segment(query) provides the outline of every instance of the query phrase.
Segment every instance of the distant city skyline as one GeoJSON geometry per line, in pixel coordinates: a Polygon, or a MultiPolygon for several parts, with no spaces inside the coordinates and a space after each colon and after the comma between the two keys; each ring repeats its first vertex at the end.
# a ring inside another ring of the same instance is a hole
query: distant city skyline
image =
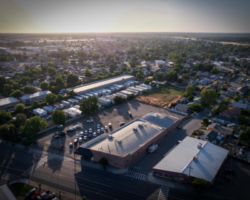
{"type": "Polygon", "coordinates": [[[0,0],[0,33],[47,33],[100,32],[184,32],[241,33],[250,33],[250,11],[249,13],[250,4],[249,0],[151,0],[128,0],[126,1],[114,0],[40,0],[36,1],[32,0],[0,0]]]}

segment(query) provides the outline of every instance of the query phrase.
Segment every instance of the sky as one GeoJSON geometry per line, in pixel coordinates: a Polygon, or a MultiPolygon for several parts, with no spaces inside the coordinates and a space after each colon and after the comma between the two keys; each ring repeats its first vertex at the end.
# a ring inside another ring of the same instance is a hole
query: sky
{"type": "Polygon", "coordinates": [[[250,0],[0,0],[0,32],[11,33],[29,33],[86,32],[211,32],[215,33],[219,32],[250,33],[250,0]]]}

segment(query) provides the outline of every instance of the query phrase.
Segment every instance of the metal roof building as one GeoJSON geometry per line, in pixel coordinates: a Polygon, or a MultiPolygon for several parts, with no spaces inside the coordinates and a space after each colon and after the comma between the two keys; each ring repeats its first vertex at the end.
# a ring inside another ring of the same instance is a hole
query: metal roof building
{"type": "Polygon", "coordinates": [[[180,120],[171,116],[157,113],[152,111],[147,114],[130,122],[127,124],[113,131],[108,135],[104,134],[84,144],[77,149],[75,153],[81,155],[86,158],[90,158],[98,163],[101,158],[105,158],[108,160],[109,164],[117,167],[124,168],[130,164],[141,155],[145,153],[152,144],[157,143],[167,136],[170,132],[174,131],[179,124],[180,120]]]}
{"type": "Polygon", "coordinates": [[[26,95],[19,98],[21,102],[22,101],[23,103],[27,103],[25,102],[28,101],[32,102],[36,100],[41,101],[39,100],[44,100],[46,96],[46,95],[52,93],[48,90],[43,91],[39,92],[38,92],[31,94],[26,95]]]}
{"type": "Polygon", "coordinates": [[[5,110],[10,106],[14,106],[19,103],[19,100],[13,97],[9,97],[9,98],[0,99],[0,110],[5,110]]]}
{"type": "Polygon", "coordinates": [[[78,86],[70,88],[67,89],[67,91],[75,90],[73,91],[79,95],[80,94],[81,94],[94,90],[101,88],[103,88],[108,87],[114,85],[118,83],[123,84],[128,81],[130,80],[134,80],[135,79],[134,76],[127,75],[124,75],[120,76],[112,78],[99,81],[88,84],[78,86]]]}
{"type": "Polygon", "coordinates": [[[206,180],[212,184],[220,168],[226,159],[228,154],[228,150],[222,148],[209,142],[190,137],[186,137],[185,139],[166,155],[157,165],[153,167],[153,173],[154,175],[176,180],[183,181],[188,178],[190,172],[190,178],[200,178],[206,180]]]}

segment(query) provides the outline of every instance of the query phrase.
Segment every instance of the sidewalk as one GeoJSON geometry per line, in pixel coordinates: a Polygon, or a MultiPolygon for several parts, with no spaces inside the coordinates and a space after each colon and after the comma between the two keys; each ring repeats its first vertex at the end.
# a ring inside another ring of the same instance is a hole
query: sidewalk
{"type": "Polygon", "coordinates": [[[158,178],[157,178],[152,175],[148,175],[147,178],[148,181],[151,182],[155,184],[167,186],[171,188],[175,188],[176,187],[175,183],[172,182],[172,181],[165,179],[166,180],[158,178]]]}

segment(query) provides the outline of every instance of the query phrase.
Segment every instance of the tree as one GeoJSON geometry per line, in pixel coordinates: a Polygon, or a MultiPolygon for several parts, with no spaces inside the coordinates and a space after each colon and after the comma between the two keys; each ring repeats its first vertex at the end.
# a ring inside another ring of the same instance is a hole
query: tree
{"type": "Polygon", "coordinates": [[[60,75],[59,74],[56,78],[56,86],[61,89],[64,87],[65,82],[62,76],[60,75]]]}
{"type": "Polygon", "coordinates": [[[249,122],[249,118],[244,115],[241,115],[237,118],[240,124],[245,124],[249,122]]]}
{"type": "Polygon", "coordinates": [[[11,91],[10,85],[8,84],[4,84],[3,91],[3,95],[7,97],[8,96],[10,95],[11,91]]]}
{"type": "Polygon", "coordinates": [[[72,73],[68,75],[67,79],[67,83],[72,85],[76,85],[78,81],[78,76],[74,74],[73,75],[72,73]]]}
{"type": "Polygon", "coordinates": [[[1,125],[0,128],[0,137],[6,140],[12,141],[14,142],[18,139],[18,135],[16,127],[12,124],[3,124],[5,125],[1,125]]]}
{"type": "Polygon", "coordinates": [[[24,104],[20,103],[16,105],[15,108],[14,112],[17,113],[23,113],[24,112],[24,108],[25,108],[24,104]]]}
{"type": "Polygon", "coordinates": [[[23,90],[26,94],[31,94],[36,92],[37,91],[36,88],[35,88],[31,86],[25,86],[23,90]]]}
{"type": "Polygon", "coordinates": [[[36,100],[35,100],[32,105],[33,110],[34,109],[39,107],[39,102],[36,100]]]}
{"type": "Polygon", "coordinates": [[[60,102],[63,100],[63,95],[59,94],[57,96],[57,101],[60,102]]]}
{"type": "Polygon", "coordinates": [[[3,110],[0,110],[0,124],[4,124],[5,122],[10,120],[12,118],[10,113],[5,111],[6,110],[1,111],[3,110]]]}
{"type": "Polygon", "coordinates": [[[53,112],[52,117],[52,121],[53,119],[54,124],[60,124],[64,125],[66,121],[66,114],[61,110],[55,110],[57,111],[53,112]]]}
{"type": "Polygon", "coordinates": [[[18,98],[22,96],[22,92],[20,90],[16,90],[14,91],[9,95],[12,97],[18,98]]]}
{"type": "Polygon", "coordinates": [[[117,66],[116,66],[113,64],[112,64],[109,66],[110,70],[111,74],[112,73],[116,70],[117,66]]]}
{"type": "Polygon", "coordinates": [[[25,123],[27,119],[26,115],[22,113],[20,113],[16,115],[16,120],[17,124],[21,125],[19,124],[25,124],[25,123]]]}
{"type": "Polygon", "coordinates": [[[184,96],[189,97],[189,96],[193,96],[195,88],[191,85],[190,85],[186,87],[186,93],[185,91],[184,96]]]}
{"type": "Polygon", "coordinates": [[[87,76],[88,78],[92,77],[92,74],[89,69],[87,69],[83,72],[86,78],[87,76]]]}
{"type": "Polygon", "coordinates": [[[192,185],[197,189],[199,190],[204,189],[206,189],[208,186],[208,182],[206,180],[199,178],[197,178],[192,181],[192,185]]]}
{"type": "Polygon", "coordinates": [[[81,104],[80,105],[80,109],[82,112],[82,114],[88,115],[98,110],[98,101],[97,97],[90,97],[88,98],[83,100],[81,104]]]}
{"type": "Polygon", "coordinates": [[[246,129],[242,131],[241,132],[239,135],[239,139],[244,143],[247,145],[250,145],[250,127],[246,127],[246,129]]]}
{"type": "Polygon", "coordinates": [[[43,83],[40,83],[40,87],[44,92],[44,90],[48,90],[49,88],[49,83],[45,82],[41,82],[43,83]]]}
{"type": "Polygon", "coordinates": [[[142,73],[137,73],[136,78],[141,81],[144,79],[144,75],[140,74],[142,73]]]}
{"type": "Polygon", "coordinates": [[[126,101],[126,99],[124,97],[120,96],[115,96],[113,100],[114,100],[115,104],[121,104],[121,103],[126,101]]]}
{"type": "Polygon", "coordinates": [[[43,118],[38,117],[40,116],[35,116],[26,121],[25,125],[21,128],[22,132],[22,134],[29,138],[35,137],[38,134],[36,133],[46,128],[47,124],[47,121],[43,118]]]}
{"type": "Polygon", "coordinates": [[[213,67],[213,69],[211,71],[212,74],[219,74],[219,69],[217,67],[213,67]]]}
{"type": "Polygon", "coordinates": [[[154,90],[157,86],[158,85],[154,82],[151,82],[151,86],[154,90]]]}
{"type": "Polygon", "coordinates": [[[217,101],[217,95],[215,91],[216,90],[210,89],[206,89],[202,91],[201,94],[201,104],[204,106],[216,105],[217,101]]]}
{"type": "Polygon", "coordinates": [[[58,97],[54,94],[52,93],[48,94],[47,94],[45,98],[46,102],[50,104],[54,104],[57,98],[58,97]]]}
{"type": "Polygon", "coordinates": [[[202,108],[201,104],[195,103],[192,104],[188,107],[194,112],[199,112],[203,109],[202,108]]]}
{"type": "Polygon", "coordinates": [[[77,95],[76,94],[74,91],[75,90],[71,90],[69,93],[69,97],[71,97],[71,98],[77,95]]]}
{"type": "Polygon", "coordinates": [[[218,111],[218,112],[222,112],[227,109],[228,109],[231,103],[230,99],[228,98],[222,100],[221,101],[218,105],[218,109],[217,107],[218,111]]]}
{"type": "Polygon", "coordinates": [[[205,125],[208,126],[209,122],[209,119],[206,117],[205,117],[202,119],[205,125]]]}
{"type": "Polygon", "coordinates": [[[49,76],[53,76],[56,75],[56,71],[55,68],[49,67],[48,67],[47,71],[49,75],[49,76]]]}

